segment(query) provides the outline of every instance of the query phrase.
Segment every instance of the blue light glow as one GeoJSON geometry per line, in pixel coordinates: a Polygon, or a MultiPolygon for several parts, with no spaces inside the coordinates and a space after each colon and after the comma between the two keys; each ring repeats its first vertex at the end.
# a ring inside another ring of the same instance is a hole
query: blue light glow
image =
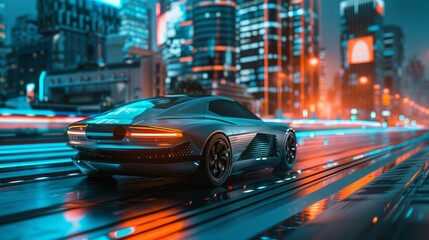
{"type": "Polygon", "coordinates": [[[98,0],[98,1],[112,6],[117,8],[121,8],[122,4],[122,0],[98,0]]]}
{"type": "Polygon", "coordinates": [[[135,229],[135,227],[129,227],[127,228],[126,228],[119,230],[115,232],[115,237],[117,238],[121,238],[131,234],[134,233],[135,229]]]}
{"type": "Polygon", "coordinates": [[[44,100],[44,80],[46,76],[46,71],[42,71],[39,77],[39,102],[43,102],[44,100]]]}

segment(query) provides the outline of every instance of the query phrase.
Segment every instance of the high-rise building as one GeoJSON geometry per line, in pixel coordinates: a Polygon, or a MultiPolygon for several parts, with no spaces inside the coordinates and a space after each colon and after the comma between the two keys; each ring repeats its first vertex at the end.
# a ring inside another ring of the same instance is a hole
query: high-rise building
{"type": "Polygon", "coordinates": [[[165,85],[167,93],[171,93],[178,81],[194,78],[192,71],[193,57],[192,58],[193,42],[192,1],[168,0],[161,0],[156,6],[157,25],[156,38],[157,45],[165,63],[166,67],[166,74],[165,85]]]}
{"type": "Polygon", "coordinates": [[[286,85],[287,63],[288,53],[287,49],[288,27],[287,19],[288,7],[288,0],[248,1],[242,0],[238,0],[237,13],[238,25],[238,36],[239,40],[238,49],[238,59],[237,64],[239,75],[238,83],[247,86],[248,92],[252,94],[263,103],[262,106],[262,114],[274,114],[278,110],[283,111],[283,103],[286,99],[284,93],[289,92],[290,88],[286,85]]]}
{"type": "Polygon", "coordinates": [[[215,88],[217,84],[226,83],[235,83],[236,75],[236,4],[235,0],[226,0],[222,1],[210,0],[193,0],[192,5],[193,12],[192,17],[193,31],[192,70],[195,74],[196,78],[200,80],[204,88],[210,89],[215,88]]]}
{"type": "Polygon", "coordinates": [[[397,94],[401,93],[401,82],[403,79],[403,70],[405,57],[404,52],[405,38],[402,29],[398,26],[383,26],[383,36],[384,48],[383,52],[384,62],[384,84],[385,88],[389,89],[391,94],[397,94]]]}
{"type": "Polygon", "coordinates": [[[344,71],[342,85],[342,104],[345,116],[350,116],[352,112],[355,117],[362,119],[368,119],[375,113],[380,116],[381,106],[381,94],[390,91],[384,88],[383,67],[383,30],[384,0],[343,0],[340,5],[341,41],[341,66],[344,71]]]}
{"type": "Polygon", "coordinates": [[[248,90],[258,99],[263,99],[263,113],[273,115],[276,111],[285,112],[289,115],[297,115],[303,112],[315,112],[319,89],[319,54],[318,1],[314,0],[291,1],[287,0],[267,0],[249,1],[239,0],[238,5],[237,17],[238,21],[239,52],[238,56],[239,82],[248,86],[248,90]]]}
{"type": "Polygon", "coordinates": [[[322,48],[320,50],[320,55],[319,57],[320,61],[319,84],[319,103],[317,104],[317,108],[321,110],[318,111],[320,117],[330,119],[332,116],[332,109],[333,105],[332,102],[328,101],[329,89],[329,88],[326,76],[326,64],[327,66],[326,60],[327,62],[326,55],[326,49],[322,48]]]}
{"type": "Polygon", "coordinates": [[[290,92],[290,97],[287,102],[287,106],[293,109],[291,111],[296,116],[303,117],[307,116],[315,117],[317,110],[317,104],[319,101],[319,73],[320,69],[319,28],[319,1],[315,0],[290,0],[288,15],[289,34],[288,51],[288,81],[290,92]]]}
{"type": "Polygon", "coordinates": [[[90,64],[103,64],[105,56],[103,51],[105,42],[105,35],[118,33],[120,22],[118,15],[118,9],[112,5],[106,4],[101,1],[66,0],[62,1],[38,0],[37,4],[39,32],[45,36],[53,37],[53,69],[75,69],[84,67],[90,64]]]}
{"type": "Polygon", "coordinates": [[[122,6],[119,11],[120,24],[119,31],[119,35],[126,37],[126,41],[124,47],[124,52],[128,55],[130,55],[125,57],[132,57],[133,53],[138,53],[139,50],[151,50],[150,20],[150,16],[149,11],[147,5],[147,0],[122,0],[122,6]]]}
{"type": "Polygon", "coordinates": [[[119,14],[120,21],[119,32],[115,34],[110,34],[106,36],[105,45],[105,50],[104,52],[105,56],[103,65],[109,65],[113,63],[119,63],[135,61],[143,57],[148,56],[153,54],[151,44],[151,34],[150,13],[147,1],[145,0],[123,0],[120,4],[119,14]]]}
{"type": "Polygon", "coordinates": [[[11,37],[11,45],[14,46],[18,46],[38,41],[41,37],[42,36],[38,33],[37,18],[37,17],[29,14],[25,14],[25,15],[18,16],[15,20],[15,24],[12,28],[11,37]]]}

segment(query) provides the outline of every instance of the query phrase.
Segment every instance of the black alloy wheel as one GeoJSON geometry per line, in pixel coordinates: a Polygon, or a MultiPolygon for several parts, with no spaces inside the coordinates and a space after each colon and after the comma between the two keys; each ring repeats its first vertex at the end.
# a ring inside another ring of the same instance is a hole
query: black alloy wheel
{"type": "Polygon", "coordinates": [[[287,131],[289,132],[285,135],[283,150],[281,154],[281,158],[279,164],[275,167],[275,171],[282,172],[284,172],[292,169],[295,163],[297,154],[297,142],[295,134],[291,131],[287,131]]]}
{"type": "Polygon", "coordinates": [[[219,179],[223,178],[225,176],[228,164],[229,164],[229,151],[227,147],[227,143],[223,140],[219,138],[214,142],[209,151],[209,168],[211,173],[214,178],[219,179]]]}
{"type": "Polygon", "coordinates": [[[203,158],[200,164],[200,167],[197,173],[197,179],[198,183],[206,185],[214,186],[218,186],[222,185],[226,181],[230,174],[232,169],[232,162],[230,146],[228,139],[222,134],[214,134],[207,143],[203,154],[203,158]]]}
{"type": "Polygon", "coordinates": [[[290,164],[294,164],[296,159],[297,148],[296,137],[294,136],[292,137],[288,137],[287,140],[285,148],[286,147],[285,155],[286,153],[286,161],[290,164]]]}

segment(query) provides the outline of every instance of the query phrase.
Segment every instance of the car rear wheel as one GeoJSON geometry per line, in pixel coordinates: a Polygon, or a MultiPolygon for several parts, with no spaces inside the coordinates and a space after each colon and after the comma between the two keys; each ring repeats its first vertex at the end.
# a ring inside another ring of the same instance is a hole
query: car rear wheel
{"type": "Polygon", "coordinates": [[[297,147],[297,142],[295,134],[291,131],[288,131],[288,132],[285,137],[284,141],[283,148],[281,155],[281,159],[279,165],[275,167],[275,170],[284,172],[292,169],[296,161],[297,147]]]}
{"type": "Polygon", "coordinates": [[[198,183],[206,185],[214,186],[218,186],[222,185],[226,181],[230,174],[232,169],[232,165],[230,145],[228,139],[222,134],[215,134],[208,142],[205,147],[203,153],[203,158],[200,165],[197,175],[197,179],[198,183]]]}

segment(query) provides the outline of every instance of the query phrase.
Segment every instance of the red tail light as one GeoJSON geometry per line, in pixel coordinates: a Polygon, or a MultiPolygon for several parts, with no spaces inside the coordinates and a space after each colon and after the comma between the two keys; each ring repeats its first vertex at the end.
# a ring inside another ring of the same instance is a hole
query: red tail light
{"type": "Polygon", "coordinates": [[[67,133],[68,136],[81,136],[85,135],[85,133],[87,126],[88,125],[85,124],[81,125],[73,125],[68,128],[67,133]]]}
{"type": "Polygon", "coordinates": [[[129,127],[129,128],[126,133],[125,137],[142,138],[179,138],[183,137],[182,131],[175,129],[156,127],[129,127]]]}

